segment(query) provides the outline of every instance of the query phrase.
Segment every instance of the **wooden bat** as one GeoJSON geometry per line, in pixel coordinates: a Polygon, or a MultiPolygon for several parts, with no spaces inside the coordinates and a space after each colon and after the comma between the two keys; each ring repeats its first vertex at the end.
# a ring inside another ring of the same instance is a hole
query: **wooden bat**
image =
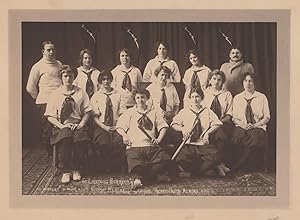
{"type": "MultiPolygon", "coordinates": [[[[138,127],[147,137],[151,142],[153,138],[150,136],[144,128],[143,126],[139,125],[138,126],[138,127]]],[[[162,147],[161,147],[157,144],[154,145],[160,149],[162,149],[162,147]]]]}
{"type": "MultiPolygon", "coordinates": [[[[197,124],[198,123],[196,123],[199,117],[199,115],[195,118],[193,126],[190,133],[189,133],[188,137],[184,139],[177,149],[173,155],[171,159],[174,160],[177,156],[183,147],[189,139],[190,139],[197,124]]],[[[209,130],[210,126],[205,130],[204,129],[204,133],[203,131],[201,135],[202,136],[209,130]]]]}

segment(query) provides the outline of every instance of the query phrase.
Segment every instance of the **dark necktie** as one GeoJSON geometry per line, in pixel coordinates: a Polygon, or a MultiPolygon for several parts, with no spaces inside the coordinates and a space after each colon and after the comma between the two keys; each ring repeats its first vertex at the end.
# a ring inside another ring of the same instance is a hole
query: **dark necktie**
{"type": "Polygon", "coordinates": [[[254,97],[250,99],[246,99],[245,97],[245,99],[247,103],[246,110],[246,114],[245,112],[247,123],[249,123],[254,124],[255,122],[253,113],[251,105],[251,103],[254,97]]]}
{"type": "Polygon", "coordinates": [[[193,91],[197,88],[201,88],[201,87],[198,75],[196,74],[200,71],[202,70],[196,70],[198,71],[193,71],[193,75],[192,76],[190,85],[191,91],[193,91]]]}
{"type": "Polygon", "coordinates": [[[190,141],[193,142],[199,139],[199,138],[202,133],[202,128],[200,118],[199,116],[200,114],[204,109],[203,109],[199,112],[198,113],[194,111],[191,109],[190,109],[196,116],[194,123],[194,124],[196,123],[194,130],[193,129],[190,141]]]}
{"type": "Polygon", "coordinates": [[[161,110],[162,108],[165,112],[166,110],[167,102],[167,98],[166,93],[164,88],[161,88],[161,93],[160,104],[161,110]]]}
{"type": "Polygon", "coordinates": [[[160,65],[160,66],[164,66],[162,65],[167,62],[166,60],[164,61],[159,61],[160,65]]]}
{"type": "Polygon", "coordinates": [[[124,89],[128,89],[126,90],[132,91],[132,87],[131,80],[129,76],[129,72],[133,69],[130,69],[128,72],[121,70],[124,74],[125,72],[124,78],[122,84],[122,88],[124,89]]]}
{"type": "Polygon", "coordinates": [[[104,117],[104,124],[107,126],[113,126],[113,108],[111,99],[109,95],[110,94],[103,93],[107,96],[106,99],[106,105],[104,117]]]}
{"type": "Polygon", "coordinates": [[[94,93],[94,87],[91,77],[91,73],[92,75],[93,70],[91,70],[88,72],[82,71],[87,75],[86,88],[86,92],[88,95],[90,99],[91,97],[94,93]]]}
{"type": "Polygon", "coordinates": [[[153,128],[153,124],[149,117],[147,116],[148,112],[144,113],[144,114],[139,112],[137,112],[143,116],[137,121],[139,125],[146,129],[146,130],[150,130],[150,132],[153,128]]]}
{"type": "Polygon", "coordinates": [[[217,115],[220,120],[221,118],[221,113],[222,115],[221,107],[218,97],[221,93],[217,95],[213,95],[215,96],[213,101],[210,107],[211,110],[217,115]]]}
{"type": "Polygon", "coordinates": [[[60,116],[60,120],[62,124],[66,121],[71,114],[75,108],[75,102],[73,98],[72,99],[71,95],[67,95],[62,105],[60,116]]]}

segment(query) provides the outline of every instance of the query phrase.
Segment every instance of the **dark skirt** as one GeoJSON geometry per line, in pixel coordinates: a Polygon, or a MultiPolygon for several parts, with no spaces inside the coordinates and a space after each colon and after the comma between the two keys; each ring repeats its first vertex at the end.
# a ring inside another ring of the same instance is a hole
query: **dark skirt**
{"type": "Polygon", "coordinates": [[[194,173],[198,173],[203,163],[206,162],[210,164],[210,169],[213,169],[218,163],[219,165],[218,150],[216,146],[210,144],[199,146],[198,145],[186,144],[181,150],[176,158],[176,160],[181,166],[184,170],[190,172],[194,173]]]}
{"type": "Polygon", "coordinates": [[[260,128],[255,128],[247,131],[239,127],[236,127],[233,132],[232,141],[234,145],[234,149],[233,151],[234,157],[233,164],[233,169],[236,170],[241,168],[248,169],[258,169],[262,167],[264,158],[264,151],[266,143],[266,137],[267,139],[266,131],[260,128]]]}
{"type": "Polygon", "coordinates": [[[88,132],[88,126],[84,126],[84,127],[78,130],[76,130],[72,131],[71,129],[67,128],[60,129],[56,127],[55,126],[52,130],[52,134],[50,138],[50,141],[51,145],[57,144],[58,143],[62,140],[66,138],[72,138],[72,140],[74,143],[79,142],[90,141],[89,135],[88,132]]]}
{"type": "Polygon", "coordinates": [[[48,120],[44,115],[46,108],[46,104],[38,104],[36,105],[39,112],[40,117],[41,133],[41,138],[42,144],[46,145],[46,146],[50,145],[50,140],[52,127],[53,127],[48,120]]]}
{"type": "Polygon", "coordinates": [[[112,144],[113,145],[123,145],[123,140],[121,135],[116,131],[112,131],[111,133],[106,131],[98,126],[96,127],[95,125],[93,135],[93,141],[95,144],[102,145],[112,144]]]}
{"type": "Polygon", "coordinates": [[[233,131],[232,138],[232,143],[235,145],[237,145],[252,148],[250,147],[254,147],[263,148],[265,144],[266,138],[266,131],[260,128],[255,128],[250,130],[246,130],[240,127],[235,127],[233,131]]]}
{"type": "Polygon", "coordinates": [[[174,150],[176,150],[179,145],[181,144],[182,140],[183,137],[181,132],[177,131],[176,132],[173,128],[169,128],[167,131],[167,132],[163,139],[161,144],[164,146],[172,145],[174,146],[174,150]]]}
{"type": "Polygon", "coordinates": [[[226,122],[222,125],[224,126],[219,127],[210,137],[210,143],[218,148],[218,155],[221,162],[226,164],[229,165],[232,163],[232,159],[233,149],[231,141],[231,134],[233,130],[234,127],[233,124],[227,123],[226,122]]]}
{"type": "Polygon", "coordinates": [[[126,149],[126,152],[129,174],[135,167],[140,166],[146,166],[150,164],[156,164],[165,161],[169,161],[172,157],[167,153],[165,149],[160,149],[156,147],[150,146],[146,146],[148,147],[132,147],[128,149],[126,149]]]}

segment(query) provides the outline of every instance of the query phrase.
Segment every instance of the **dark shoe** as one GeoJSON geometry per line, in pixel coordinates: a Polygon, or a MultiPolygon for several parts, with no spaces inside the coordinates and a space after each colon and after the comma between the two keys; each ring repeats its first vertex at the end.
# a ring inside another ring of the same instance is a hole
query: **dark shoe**
{"type": "Polygon", "coordinates": [[[214,170],[209,170],[205,171],[203,175],[207,177],[216,177],[218,175],[216,171],[214,170]]]}
{"type": "Polygon", "coordinates": [[[181,172],[177,175],[181,178],[190,178],[191,177],[191,173],[190,172],[182,171],[184,172],[181,172]]]}
{"type": "Polygon", "coordinates": [[[156,178],[157,183],[158,182],[162,182],[167,183],[171,182],[171,180],[169,176],[165,175],[157,175],[156,178]]]}

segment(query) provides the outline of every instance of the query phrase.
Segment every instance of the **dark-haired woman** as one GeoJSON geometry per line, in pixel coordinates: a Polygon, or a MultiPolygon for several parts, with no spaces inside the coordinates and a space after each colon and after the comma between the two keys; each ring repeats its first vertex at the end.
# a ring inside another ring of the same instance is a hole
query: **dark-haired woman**
{"type": "Polygon", "coordinates": [[[186,91],[184,97],[184,106],[187,106],[189,101],[189,97],[192,90],[194,90],[199,87],[200,88],[201,88],[203,92],[207,87],[207,85],[208,75],[211,70],[207,66],[203,65],[200,59],[200,54],[197,50],[193,49],[188,51],[187,56],[187,57],[192,65],[191,67],[186,70],[183,78],[183,82],[185,85],[186,91]]]}
{"type": "Polygon", "coordinates": [[[112,72],[113,78],[112,87],[116,89],[121,95],[127,109],[135,105],[135,103],[133,95],[133,91],[137,89],[139,86],[140,82],[142,82],[142,75],[139,69],[133,65],[132,66],[131,60],[131,56],[130,52],[127,48],[123,48],[118,52],[118,56],[120,63],[120,64],[115,67],[111,72],[112,72]]]}
{"type": "Polygon", "coordinates": [[[233,132],[232,139],[233,144],[235,144],[237,150],[237,154],[236,163],[234,167],[236,169],[244,167],[245,168],[251,168],[249,169],[258,168],[262,164],[262,160],[261,155],[263,155],[263,150],[266,143],[266,134],[267,124],[270,119],[270,112],[267,98],[264,94],[259,92],[255,90],[255,79],[254,74],[248,72],[243,75],[243,83],[244,91],[236,95],[233,100],[233,116],[232,120],[236,127],[233,132]]]}
{"type": "Polygon", "coordinates": [[[232,150],[230,141],[231,137],[231,133],[234,127],[234,126],[231,120],[232,118],[232,101],[233,99],[231,93],[224,88],[223,88],[226,78],[224,72],[216,69],[209,73],[208,80],[208,86],[204,93],[204,105],[212,110],[218,117],[222,121],[223,125],[213,134],[212,139],[212,143],[217,146],[219,151],[220,157],[223,163],[218,166],[219,176],[224,176],[231,170],[226,166],[231,165],[232,154],[232,150]]]}
{"type": "Polygon", "coordinates": [[[176,158],[176,160],[185,172],[179,174],[182,176],[190,176],[185,174],[200,175],[216,175],[216,166],[220,164],[217,147],[210,143],[210,137],[222,124],[215,113],[211,110],[202,105],[202,102],[204,95],[200,87],[190,93],[190,106],[183,109],[174,117],[171,125],[174,130],[182,132],[183,139],[187,140],[185,146],[181,150],[176,158]]]}
{"type": "Polygon", "coordinates": [[[77,86],[87,92],[87,93],[90,99],[94,93],[98,90],[98,77],[100,73],[100,71],[94,67],[92,66],[93,60],[93,55],[91,51],[87,49],[84,49],[80,51],[79,60],[81,66],[77,68],[77,76],[74,81],[73,84],[77,86]]]}
{"type": "Polygon", "coordinates": [[[168,52],[169,52],[169,47],[167,43],[163,41],[160,41],[156,43],[154,48],[156,56],[148,62],[144,70],[143,77],[143,81],[146,82],[151,82],[155,81],[156,77],[154,73],[156,69],[160,66],[164,66],[168,67],[171,71],[171,73],[169,81],[172,82],[180,82],[181,78],[180,72],[177,64],[174,60],[170,59],[168,52]]]}

